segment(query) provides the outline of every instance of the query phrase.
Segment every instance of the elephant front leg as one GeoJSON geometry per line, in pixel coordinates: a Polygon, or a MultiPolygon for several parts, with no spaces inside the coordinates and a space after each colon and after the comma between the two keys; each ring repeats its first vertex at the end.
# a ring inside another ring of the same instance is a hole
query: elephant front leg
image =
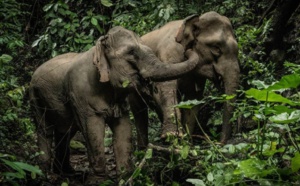
{"type": "Polygon", "coordinates": [[[181,114],[178,108],[174,108],[174,105],[178,104],[177,103],[177,92],[176,94],[177,83],[175,79],[174,81],[170,81],[159,83],[157,85],[158,93],[154,95],[155,100],[158,105],[158,114],[161,114],[162,126],[161,138],[166,138],[168,134],[177,135],[181,136],[182,135],[182,131],[178,125],[180,122],[181,114]]]}
{"type": "Polygon", "coordinates": [[[88,155],[90,166],[93,171],[94,174],[101,177],[105,176],[106,165],[105,152],[104,142],[105,134],[105,122],[103,117],[97,115],[93,115],[93,116],[88,117],[86,123],[84,123],[81,130],[85,138],[87,146],[88,155]]]}
{"type": "Polygon", "coordinates": [[[114,142],[113,140],[114,147],[114,151],[116,159],[117,171],[119,175],[125,174],[131,171],[132,169],[132,163],[130,159],[131,154],[132,150],[132,141],[131,143],[132,137],[132,129],[129,117],[125,116],[126,117],[116,118],[110,125],[113,132],[114,142]]]}
{"type": "Polygon", "coordinates": [[[146,148],[148,144],[148,123],[149,125],[148,116],[148,108],[146,104],[145,103],[144,98],[142,98],[136,93],[137,94],[132,94],[129,96],[129,100],[131,109],[134,116],[134,123],[136,127],[137,133],[137,143],[138,149],[142,150],[146,148]]]}

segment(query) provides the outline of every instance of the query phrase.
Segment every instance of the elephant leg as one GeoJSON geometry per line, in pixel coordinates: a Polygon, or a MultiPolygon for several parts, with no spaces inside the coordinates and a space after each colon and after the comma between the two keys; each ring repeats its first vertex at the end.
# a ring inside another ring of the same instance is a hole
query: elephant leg
{"type": "Polygon", "coordinates": [[[74,169],[71,167],[70,162],[70,141],[74,136],[76,132],[77,131],[73,131],[71,127],[67,132],[60,132],[59,130],[55,130],[55,155],[53,167],[53,172],[57,173],[58,174],[72,174],[74,173],[74,169]]]}
{"type": "Polygon", "coordinates": [[[81,126],[81,130],[84,137],[86,141],[87,147],[88,155],[90,166],[93,171],[93,173],[99,176],[104,176],[105,174],[106,167],[105,150],[104,144],[105,132],[105,122],[103,117],[96,115],[92,115],[87,118],[86,122],[83,122],[81,126]]]}
{"type": "Polygon", "coordinates": [[[51,167],[51,162],[52,154],[51,150],[53,139],[54,128],[53,126],[47,127],[45,126],[45,122],[44,118],[42,118],[41,122],[42,123],[37,126],[37,139],[39,150],[43,152],[44,153],[40,155],[40,161],[41,161],[40,165],[42,170],[48,172],[46,171],[50,171],[51,167]]]}
{"type": "Polygon", "coordinates": [[[149,125],[148,116],[148,108],[146,104],[139,95],[135,94],[133,94],[129,96],[129,97],[131,109],[132,112],[135,120],[135,124],[137,132],[137,145],[139,150],[142,150],[146,148],[148,144],[148,123],[149,125]]]}
{"type": "Polygon", "coordinates": [[[174,108],[173,106],[177,104],[177,95],[176,91],[177,87],[177,83],[175,79],[174,81],[170,81],[158,83],[157,84],[158,93],[154,95],[154,98],[159,108],[158,114],[162,112],[162,116],[159,117],[162,118],[162,127],[161,138],[163,138],[167,137],[167,134],[175,134],[182,135],[182,131],[178,125],[180,123],[179,121],[181,117],[181,114],[178,108],[174,108]]]}
{"type": "Polygon", "coordinates": [[[188,134],[192,135],[194,131],[195,127],[199,121],[197,119],[198,112],[200,111],[200,107],[198,106],[194,106],[194,107],[190,109],[186,109],[182,110],[182,119],[183,117],[182,122],[184,123],[185,129],[186,130],[188,134]]]}
{"type": "MultiPolygon", "coordinates": [[[[179,80],[179,94],[183,96],[185,101],[188,100],[195,100],[193,99],[201,100],[203,97],[203,93],[206,80],[204,79],[196,81],[191,81],[194,79],[200,79],[194,76],[188,76],[179,80]]],[[[199,125],[202,123],[198,123],[199,121],[197,120],[199,112],[200,112],[201,108],[201,106],[197,105],[190,109],[183,109],[181,110],[182,116],[181,120],[184,127],[188,134],[192,135],[197,124],[199,125]]]]}
{"type": "MultiPolygon", "coordinates": [[[[42,109],[42,107],[38,107],[38,104],[35,102],[31,104],[34,106],[35,112],[35,120],[37,131],[37,144],[39,148],[39,150],[43,152],[44,153],[39,156],[40,162],[40,166],[42,170],[46,172],[50,171],[51,167],[51,163],[52,153],[51,148],[52,150],[52,146],[54,131],[54,125],[50,125],[52,124],[46,121],[45,115],[47,114],[46,109],[42,109]]],[[[32,100],[36,101],[36,98],[32,100]]]]}
{"type": "Polygon", "coordinates": [[[126,117],[117,118],[112,122],[110,126],[113,132],[113,139],[115,158],[116,156],[116,161],[117,171],[119,175],[125,170],[125,174],[126,173],[130,172],[132,168],[132,164],[130,160],[130,156],[132,151],[132,129],[129,117],[125,116],[126,117]]]}

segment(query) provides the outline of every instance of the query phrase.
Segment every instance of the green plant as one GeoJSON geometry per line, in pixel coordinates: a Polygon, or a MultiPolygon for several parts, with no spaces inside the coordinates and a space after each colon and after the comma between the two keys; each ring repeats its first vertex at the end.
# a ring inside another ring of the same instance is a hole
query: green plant
{"type": "MultiPolygon", "coordinates": [[[[109,17],[105,15],[97,14],[97,10],[96,6],[92,3],[86,3],[87,9],[76,9],[77,5],[81,4],[81,1],[69,0],[64,0],[66,1],[61,1],[50,3],[44,6],[43,10],[45,13],[45,20],[47,21],[48,25],[44,33],[39,36],[39,38],[32,43],[32,47],[37,47],[39,52],[49,54],[53,57],[59,54],[69,52],[74,52],[85,51],[92,47],[99,34],[105,34],[105,29],[103,26],[108,23],[109,17]]],[[[108,6],[107,2],[103,2],[108,6]]]]}
{"type": "Polygon", "coordinates": [[[42,172],[39,168],[23,162],[16,161],[16,157],[6,154],[1,154],[0,152],[0,165],[2,165],[0,171],[0,183],[3,182],[1,183],[7,184],[7,183],[18,186],[19,185],[19,181],[21,181],[26,184],[27,180],[27,173],[30,173],[31,177],[31,179],[36,179],[37,175],[42,176],[44,176],[42,172]]]}
{"type": "Polygon", "coordinates": [[[17,49],[24,46],[25,44],[24,37],[21,31],[23,26],[24,17],[28,15],[28,12],[22,11],[21,7],[27,5],[24,3],[20,3],[15,0],[2,0],[0,3],[0,19],[2,20],[0,24],[0,54],[5,54],[16,55],[17,53],[17,49]]]}

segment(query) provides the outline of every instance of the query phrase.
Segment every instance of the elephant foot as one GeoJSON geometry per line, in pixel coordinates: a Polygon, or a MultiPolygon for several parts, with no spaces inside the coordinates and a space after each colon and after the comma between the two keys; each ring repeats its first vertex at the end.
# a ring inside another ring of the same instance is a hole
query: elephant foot
{"type": "Polygon", "coordinates": [[[168,137],[169,136],[173,136],[182,137],[183,135],[182,130],[180,128],[179,129],[177,125],[173,124],[163,124],[161,136],[161,139],[164,139],[168,137]]]}

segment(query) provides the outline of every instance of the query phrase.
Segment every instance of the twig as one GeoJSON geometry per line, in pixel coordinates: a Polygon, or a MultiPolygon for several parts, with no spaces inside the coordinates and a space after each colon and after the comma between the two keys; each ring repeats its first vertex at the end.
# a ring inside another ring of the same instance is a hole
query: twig
{"type": "Polygon", "coordinates": [[[150,148],[154,150],[159,151],[165,152],[170,154],[171,153],[180,154],[180,150],[178,149],[171,149],[164,147],[159,146],[151,144],[150,142],[148,145],[148,148],[150,148]]]}

